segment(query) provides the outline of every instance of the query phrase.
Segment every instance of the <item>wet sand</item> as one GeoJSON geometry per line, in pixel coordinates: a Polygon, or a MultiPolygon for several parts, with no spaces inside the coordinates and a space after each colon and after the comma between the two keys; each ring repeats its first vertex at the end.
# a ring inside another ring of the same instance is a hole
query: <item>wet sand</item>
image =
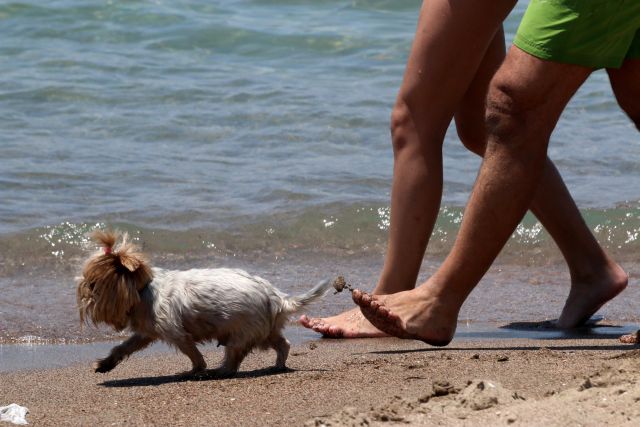
{"type": "MultiPolygon", "coordinates": [[[[267,369],[275,360],[274,352],[257,352],[247,357],[236,379],[185,380],[173,374],[189,367],[186,357],[172,353],[134,355],[109,374],[94,374],[86,362],[64,368],[0,373],[0,405],[16,403],[29,408],[28,422],[33,425],[272,425],[363,425],[398,424],[459,426],[474,425],[594,425],[635,425],[640,417],[640,347],[621,344],[613,334],[604,333],[570,337],[549,336],[545,339],[501,338],[456,338],[447,348],[433,348],[418,342],[393,339],[353,340],[317,340],[294,345],[288,363],[290,371],[280,374],[267,369]]],[[[221,351],[208,346],[204,354],[211,367],[221,360],[221,351]]]]}

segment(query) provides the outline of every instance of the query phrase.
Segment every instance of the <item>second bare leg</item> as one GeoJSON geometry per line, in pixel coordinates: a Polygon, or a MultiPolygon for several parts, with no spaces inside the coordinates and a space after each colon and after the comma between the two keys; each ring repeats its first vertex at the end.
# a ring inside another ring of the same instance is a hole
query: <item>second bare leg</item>
{"type": "Polygon", "coordinates": [[[447,342],[453,337],[459,308],[491,264],[532,202],[546,166],[546,150],[549,136],[566,103],[590,73],[589,69],[545,62],[512,48],[507,59],[494,79],[488,102],[489,142],[482,165],[467,207],[462,225],[452,251],[441,267],[428,282],[413,290],[376,299],[360,292],[354,292],[354,300],[375,324],[391,333],[407,338],[417,338],[436,345],[447,342]]]}

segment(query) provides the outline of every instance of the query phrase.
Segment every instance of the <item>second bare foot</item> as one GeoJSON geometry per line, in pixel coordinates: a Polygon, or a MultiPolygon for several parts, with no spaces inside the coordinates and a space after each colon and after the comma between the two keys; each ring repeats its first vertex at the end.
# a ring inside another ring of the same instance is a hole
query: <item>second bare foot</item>
{"type": "Polygon", "coordinates": [[[628,276],[619,265],[612,262],[596,274],[585,278],[580,278],[572,279],[572,283],[570,292],[557,324],[558,327],[564,329],[574,328],[582,325],[607,302],[616,296],[626,288],[628,281],[628,276]]]}

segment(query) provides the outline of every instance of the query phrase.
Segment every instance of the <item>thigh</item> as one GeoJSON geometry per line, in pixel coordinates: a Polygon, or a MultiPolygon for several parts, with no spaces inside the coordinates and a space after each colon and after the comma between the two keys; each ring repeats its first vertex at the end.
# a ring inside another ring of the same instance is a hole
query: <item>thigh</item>
{"type": "Polygon", "coordinates": [[[414,115],[419,115],[421,125],[428,126],[434,124],[440,127],[448,125],[464,95],[467,91],[478,69],[487,50],[502,22],[515,4],[515,0],[494,0],[482,3],[466,0],[425,0],[422,6],[415,37],[411,50],[398,99],[407,105],[414,115]]]}
{"type": "Polygon", "coordinates": [[[485,115],[486,98],[490,82],[505,58],[505,42],[503,29],[500,27],[491,42],[471,82],[457,108],[455,115],[456,130],[461,141],[468,149],[479,155],[483,154],[486,142],[485,115]]]}

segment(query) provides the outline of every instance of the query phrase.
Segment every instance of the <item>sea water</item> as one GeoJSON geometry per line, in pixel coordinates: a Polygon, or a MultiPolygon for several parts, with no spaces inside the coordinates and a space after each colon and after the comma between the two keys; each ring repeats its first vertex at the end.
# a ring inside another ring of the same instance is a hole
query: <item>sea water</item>
{"type": "MultiPolygon", "coordinates": [[[[323,278],[343,274],[354,284],[369,289],[375,284],[382,266],[390,218],[389,204],[392,169],[389,118],[413,37],[420,4],[418,0],[109,0],[26,0],[0,3],[0,343],[74,343],[120,337],[106,329],[80,328],[75,302],[75,279],[90,248],[86,233],[96,228],[113,227],[130,232],[157,265],[174,268],[230,266],[246,268],[291,293],[301,292],[323,278]]],[[[598,240],[631,274],[631,287],[601,311],[607,319],[626,323],[640,320],[638,281],[640,253],[640,136],[614,100],[606,73],[600,70],[591,76],[568,106],[552,138],[549,151],[598,240]]],[[[516,231],[498,261],[461,310],[461,324],[541,320],[557,316],[567,295],[569,277],[558,250],[540,224],[529,215],[516,231]]],[[[445,183],[442,207],[419,279],[427,279],[452,246],[480,160],[464,148],[451,127],[444,144],[445,183]]],[[[316,315],[334,314],[352,305],[347,294],[329,296],[311,310],[316,315]]],[[[512,39],[527,2],[520,2],[504,24],[508,43],[512,39]]]]}

